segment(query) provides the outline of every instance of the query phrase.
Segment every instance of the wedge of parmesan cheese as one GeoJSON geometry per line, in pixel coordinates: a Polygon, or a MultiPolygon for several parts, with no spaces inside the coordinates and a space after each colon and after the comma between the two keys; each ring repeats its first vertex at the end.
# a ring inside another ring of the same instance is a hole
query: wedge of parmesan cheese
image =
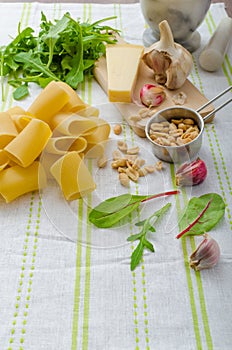
{"type": "Polygon", "coordinates": [[[118,102],[131,103],[133,90],[135,85],[139,67],[140,60],[144,51],[144,47],[140,45],[124,44],[119,44],[115,45],[108,45],[106,48],[107,76],[108,82],[108,93],[109,101],[114,102],[118,102]]]}

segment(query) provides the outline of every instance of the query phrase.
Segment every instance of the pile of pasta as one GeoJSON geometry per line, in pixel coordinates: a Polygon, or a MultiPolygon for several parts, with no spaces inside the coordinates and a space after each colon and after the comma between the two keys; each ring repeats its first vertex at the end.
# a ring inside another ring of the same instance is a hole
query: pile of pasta
{"type": "Polygon", "coordinates": [[[108,139],[110,132],[110,126],[106,121],[100,118],[98,109],[85,103],[71,87],[65,83],[51,81],[26,111],[17,106],[0,113],[0,194],[7,203],[26,193],[45,188],[49,178],[54,178],[59,185],[66,200],[70,201],[81,198],[93,191],[96,187],[92,176],[85,163],[85,158],[98,158],[104,153],[104,142],[108,139]]]}

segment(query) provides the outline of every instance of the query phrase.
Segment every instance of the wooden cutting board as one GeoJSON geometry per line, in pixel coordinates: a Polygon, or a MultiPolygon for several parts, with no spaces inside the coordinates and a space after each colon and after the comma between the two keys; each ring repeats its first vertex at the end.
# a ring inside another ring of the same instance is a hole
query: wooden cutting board
{"type": "MultiPolygon", "coordinates": [[[[143,85],[148,83],[155,84],[153,76],[153,71],[145,65],[145,64],[141,59],[138,75],[134,92],[134,99],[135,103],[114,103],[127,122],[133,129],[137,135],[141,137],[145,137],[145,126],[147,122],[148,118],[145,118],[136,123],[129,118],[132,116],[136,116],[141,108],[145,108],[140,102],[139,94],[140,90],[143,85]]],[[[162,109],[169,107],[174,106],[173,96],[180,92],[184,92],[187,97],[184,106],[196,110],[207,102],[208,102],[207,98],[201,94],[199,90],[187,79],[184,85],[179,89],[175,90],[171,90],[165,89],[166,94],[166,98],[164,102],[158,107],[153,108],[154,113],[162,109]]],[[[107,95],[107,63],[105,57],[101,57],[96,63],[94,70],[94,75],[97,81],[107,95]]],[[[213,105],[210,105],[200,112],[201,116],[203,117],[214,110],[213,105]]],[[[207,122],[212,121],[214,116],[207,121],[207,122]]]]}

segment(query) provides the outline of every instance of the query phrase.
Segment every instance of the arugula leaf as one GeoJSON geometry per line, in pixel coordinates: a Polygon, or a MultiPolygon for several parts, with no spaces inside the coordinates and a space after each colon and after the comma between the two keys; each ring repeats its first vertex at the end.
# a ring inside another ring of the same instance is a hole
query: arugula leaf
{"type": "Polygon", "coordinates": [[[183,215],[179,224],[181,231],[176,238],[179,238],[188,235],[200,235],[211,230],[220,220],[224,216],[225,210],[225,204],[221,196],[215,193],[209,193],[198,197],[194,197],[190,199],[187,206],[184,210],[183,215]]]}
{"type": "Polygon", "coordinates": [[[118,196],[110,198],[102,202],[94,208],[91,211],[89,215],[89,221],[99,228],[108,228],[113,226],[131,213],[138,208],[141,203],[158,197],[172,195],[177,194],[180,192],[177,190],[173,191],[169,191],[153,195],[137,195],[125,194],[118,196]]]}
{"type": "Polygon", "coordinates": [[[42,73],[46,76],[51,78],[55,80],[59,80],[46,66],[45,67],[39,57],[34,56],[33,53],[30,52],[26,53],[22,52],[18,54],[17,54],[14,59],[17,63],[18,62],[22,63],[26,70],[31,68],[35,71],[42,73]]]}
{"type": "Polygon", "coordinates": [[[53,58],[54,48],[56,43],[59,38],[59,34],[65,30],[70,20],[65,14],[59,21],[57,21],[55,25],[51,25],[47,33],[45,33],[41,36],[41,40],[44,41],[47,45],[49,49],[49,60],[48,58],[47,68],[49,68],[53,58]]]}
{"type": "Polygon", "coordinates": [[[20,100],[26,96],[29,95],[29,92],[27,84],[25,84],[20,86],[14,91],[13,96],[15,100],[20,100]]]}
{"type": "Polygon", "coordinates": [[[171,205],[171,203],[167,203],[166,205],[146,219],[142,221],[143,225],[142,229],[139,233],[132,235],[127,238],[128,241],[132,242],[139,239],[139,243],[136,248],[133,252],[131,256],[131,262],[130,266],[132,271],[137,267],[140,262],[142,258],[144,249],[146,248],[153,252],[155,251],[153,246],[151,242],[147,240],[146,236],[149,231],[156,232],[150,229],[158,219],[159,218],[164,215],[171,205]]]}

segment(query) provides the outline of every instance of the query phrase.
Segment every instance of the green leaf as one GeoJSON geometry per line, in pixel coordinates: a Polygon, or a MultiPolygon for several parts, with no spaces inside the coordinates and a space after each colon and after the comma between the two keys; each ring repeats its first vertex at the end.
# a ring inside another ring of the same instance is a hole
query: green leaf
{"type": "Polygon", "coordinates": [[[188,235],[200,235],[211,230],[221,219],[224,215],[225,211],[225,204],[221,196],[215,193],[209,193],[198,197],[194,197],[190,199],[187,206],[184,210],[183,215],[179,224],[181,232],[178,234],[177,238],[188,235]]]}
{"type": "Polygon", "coordinates": [[[26,68],[34,68],[37,72],[41,72],[42,73],[46,76],[51,78],[57,81],[58,80],[56,76],[45,66],[44,66],[39,57],[35,57],[32,53],[22,53],[24,52],[17,54],[15,57],[16,62],[19,62],[24,64],[26,68]]]}
{"type": "Polygon", "coordinates": [[[127,241],[133,242],[134,241],[141,238],[143,236],[143,232],[139,232],[139,233],[131,235],[127,238],[127,241]]]}
{"type": "Polygon", "coordinates": [[[145,247],[151,251],[151,252],[155,252],[155,250],[151,242],[149,242],[145,237],[142,242],[143,242],[144,247],[145,247]]]}
{"type": "MultiPolygon", "coordinates": [[[[101,203],[91,210],[89,217],[89,221],[97,226],[97,227],[104,228],[112,227],[114,225],[122,219],[127,216],[136,209],[138,208],[141,203],[150,200],[164,196],[175,195],[179,193],[178,189],[173,191],[169,191],[156,194],[152,195],[137,195],[125,194],[118,196],[109,198],[101,203]]],[[[164,213],[162,209],[156,212],[156,214],[158,217],[164,213]]]]}
{"type": "Polygon", "coordinates": [[[110,198],[104,201],[97,206],[93,209],[91,211],[89,215],[89,220],[98,227],[102,228],[106,228],[111,227],[114,225],[137,208],[138,208],[142,200],[149,196],[143,196],[127,194],[124,194],[119,196],[110,198]]]}
{"type": "Polygon", "coordinates": [[[139,263],[141,259],[143,252],[144,249],[146,248],[153,252],[155,251],[153,246],[151,242],[147,240],[146,236],[149,230],[151,232],[151,228],[155,221],[159,218],[170,208],[171,205],[172,204],[168,203],[159,210],[154,213],[149,217],[147,219],[143,221],[143,225],[142,229],[139,233],[129,236],[127,240],[132,242],[138,239],[140,241],[137,247],[131,256],[131,270],[134,270],[139,263]]]}
{"type": "MultiPolygon", "coordinates": [[[[72,88],[76,89],[79,83],[83,81],[85,74],[92,74],[93,68],[95,63],[101,56],[105,54],[106,44],[116,44],[115,34],[118,30],[100,23],[116,18],[115,16],[101,19],[93,24],[86,22],[82,23],[78,20],[73,19],[67,11],[60,19],[55,19],[53,23],[47,19],[43,12],[41,12],[41,18],[40,29],[37,36],[33,28],[28,27],[21,31],[21,23],[18,24],[18,35],[7,45],[0,48],[1,69],[1,77],[6,77],[6,82],[9,80],[27,79],[22,82],[34,82],[42,87],[46,86],[45,79],[49,78],[53,80],[67,82],[72,88]],[[35,75],[41,74],[40,79],[29,80],[30,75],[35,75]]],[[[4,91],[2,88],[2,99],[4,99],[4,91]]]]}
{"type": "Polygon", "coordinates": [[[66,16],[68,15],[64,15],[61,19],[57,21],[55,25],[51,25],[51,26],[48,31],[48,32],[41,36],[41,40],[45,42],[47,45],[49,49],[49,59],[47,65],[47,67],[49,67],[51,63],[53,58],[54,48],[56,43],[59,38],[60,33],[64,31],[67,27],[70,21],[70,19],[66,16]]]}
{"type": "Polygon", "coordinates": [[[143,254],[144,246],[144,244],[140,241],[136,248],[133,252],[131,256],[131,261],[130,265],[131,271],[135,270],[135,269],[140,262],[142,258],[143,254]]]}
{"type": "Polygon", "coordinates": [[[28,86],[25,84],[19,87],[13,92],[13,96],[15,100],[20,100],[24,98],[28,95],[29,95],[29,93],[28,86]]]}

